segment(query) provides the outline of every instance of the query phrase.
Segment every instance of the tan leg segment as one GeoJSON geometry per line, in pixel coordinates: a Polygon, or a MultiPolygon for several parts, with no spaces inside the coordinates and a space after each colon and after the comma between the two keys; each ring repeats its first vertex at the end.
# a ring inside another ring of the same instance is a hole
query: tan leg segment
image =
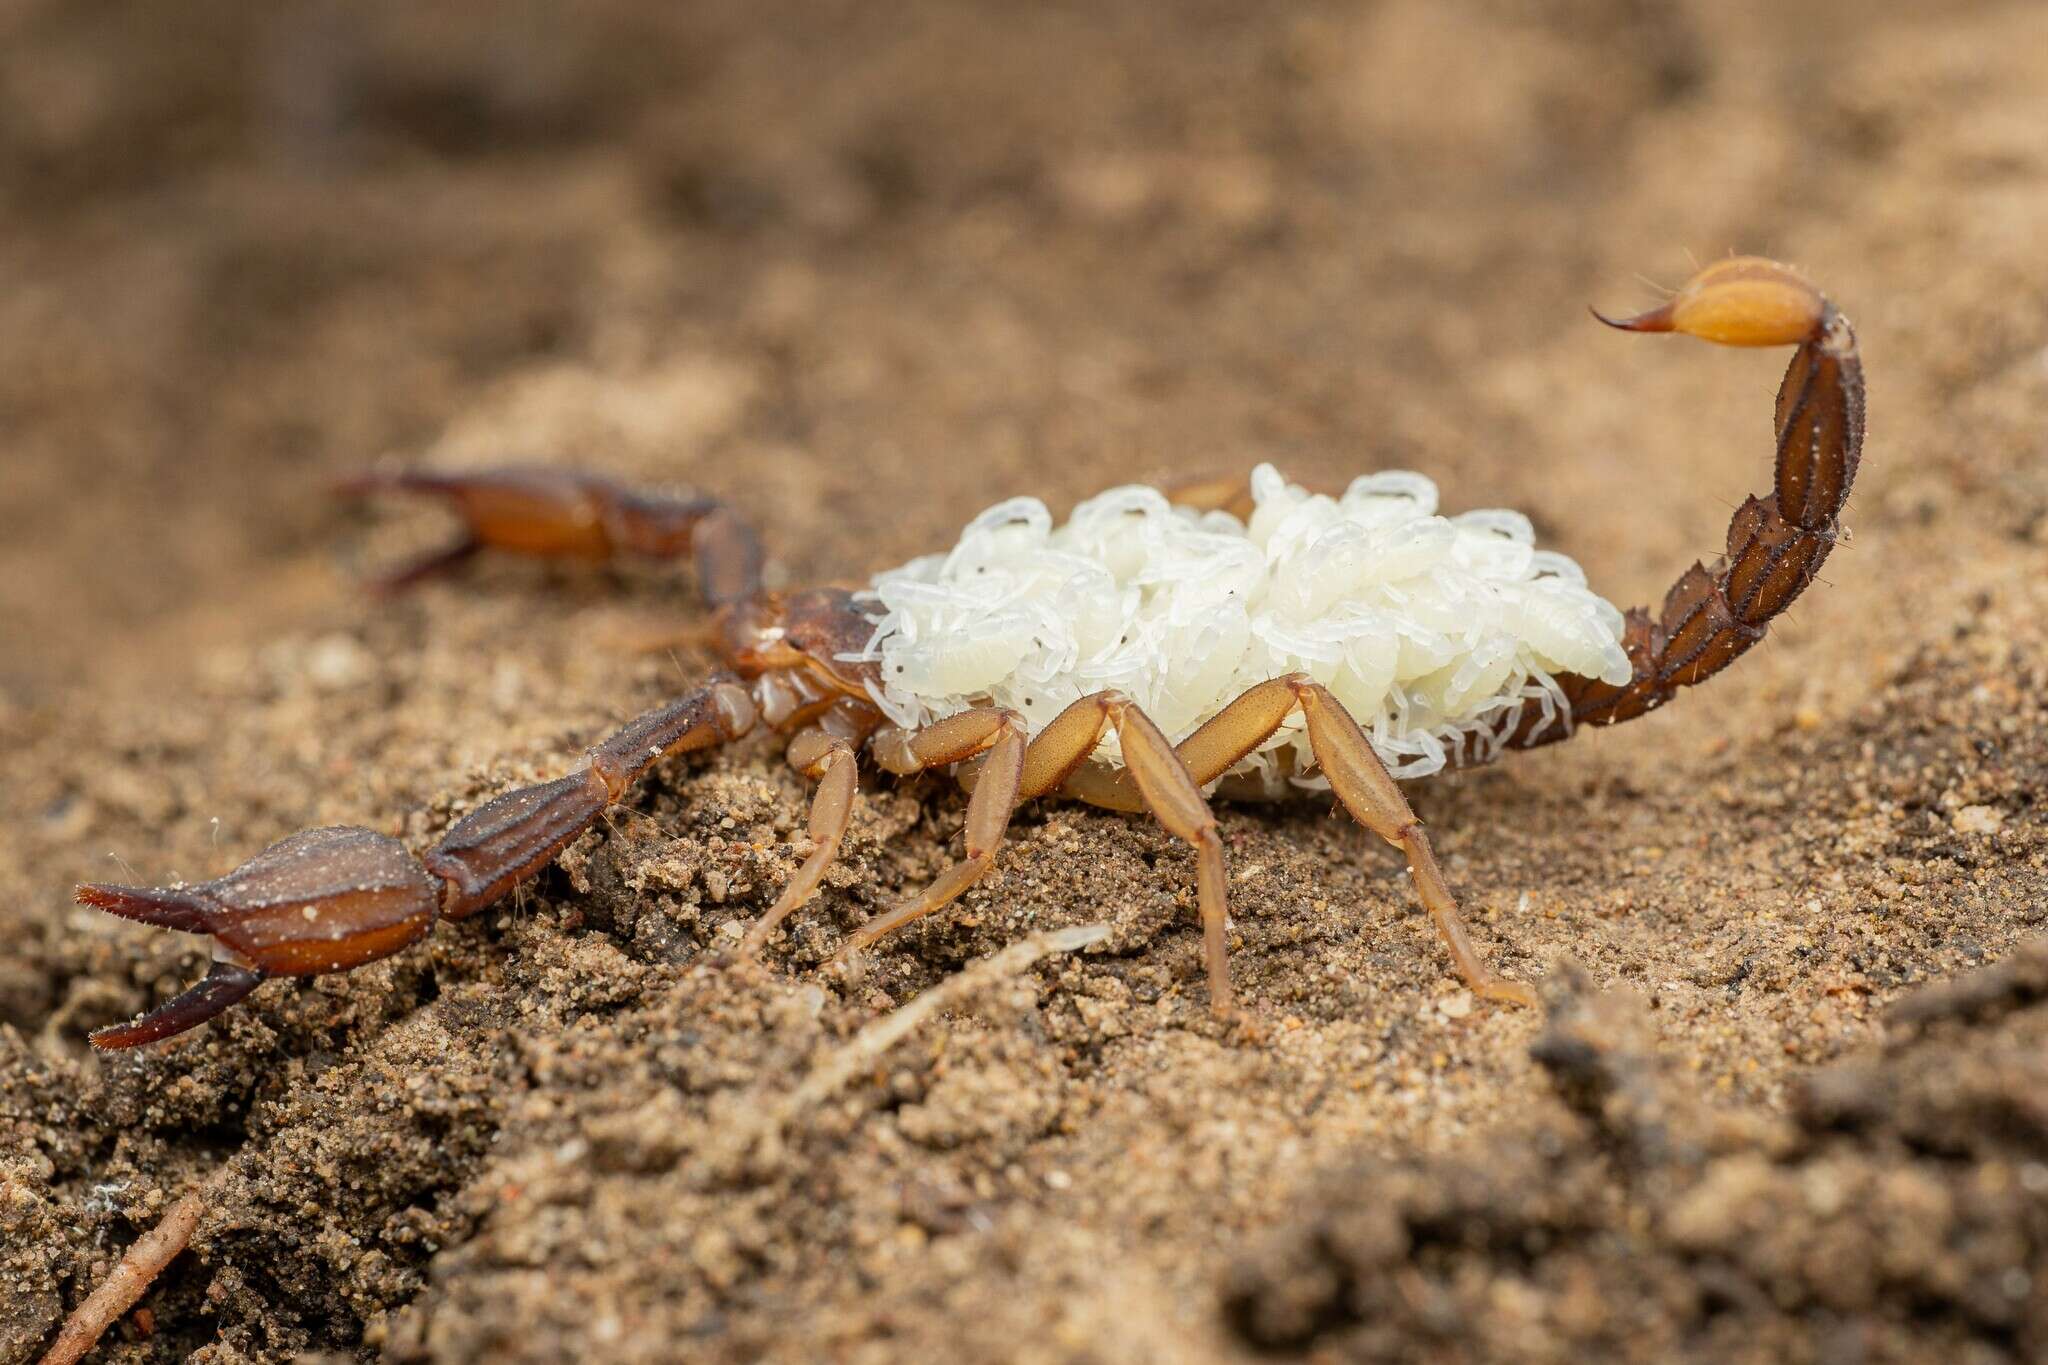
{"type": "Polygon", "coordinates": [[[837,957],[844,962],[890,932],[949,904],[989,871],[1018,799],[1018,781],[1024,765],[1027,730],[1020,716],[1009,710],[989,708],[957,714],[919,732],[885,731],[877,734],[871,748],[879,764],[893,773],[906,774],[965,760],[983,752],[988,755],[969,801],[965,824],[966,858],[937,877],[921,893],[866,924],[852,936],[837,957]]]}
{"type": "Polygon", "coordinates": [[[1196,849],[1198,890],[1213,1013],[1228,1014],[1234,1007],[1227,957],[1227,887],[1222,846],[1214,817],[1198,785],[1164,733],[1136,705],[1117,693],[1108,693],[1104,705],[1121,741],[1126,768],[1152,814],[1168,832],[1190,843],[1196,849]]]}
{"type": "Polygon", "coordinates": [[[1249,518],[1254,509],[1248,476],[1240,476],[1178,483],[1166,489],[1166,496],[1171,504],[1200,512],[1225,511],[1242,519],[1249,518]]]}
{"type": "MultiPolygon", "coordinates": [[[[1009,804],[1042,796],[1060,788],[1089,759],[1107,729],[1114,725],[1122,743],[1128,772],[1143,805],[1169,832],[1193,845],[1197,852],[1199,901],[1202,913],[1213,1006],[1219,1013],[1231,1009],[1232,997],[1228,975],[1226,882],[1221,842],[1206,801],[1165,735],[1129,698],[1117,691],[1106,691],[1077,700],[1052,720],[1028,746],[1007,795],[1009,804]]],[[[970,803],[969,859],[936,880],[922,898],[865,927],[852,946],[856,949],[956,898],[986,871],[986,863],[975,863],[974,808],[970,803]]],[[[979,801],[992,782],[993,756],[973,799],[979,801]]],[[[987,845],[988,860],[993,860],[994,842],[987,845]]]]}
{"type": "Polygon", "coordinates": [[[1263,682],[1246,691],[1182,742],[1178,751],[1196,781],[1204,785],[1217,779],[1267,740],[1299,703],[1299,690],[1312,681],[1304,674],[1293,674],[1263,682]]]}
{"type": "Polygon", "coordinates": [[[916,731],[889,726],[876,732],[870,746],[875,762],[889,773],[905,776],[968,759],[992,749],[1009,729],[1024,732],[1023,719],[1007,709],[990,707],[961,712],[916,731]]]}
{"type": "Polygon", "coordinates": [[[795,769],[818,783],[810,809],[808,831],[815,848],[768,911],[751,927],[737,951],[745,958],[756,955],[782,921],[813,895],[823,876],[837,856],[849,823],[857,788],[857,759],[849,741],[813,727],[795,736],[786,754],[795,769]]]}
{"type": "Polygon", "coordinates": [[[1196,781],[1205,783],[1219,776],[1266,740],[1297,705],[1302,711],[1316,760],[1340,801],[1357,820],[1405,853],[1418,896],[1430,913],[1461,977],[1482,998],[1533,1006],[1537,998],[1529,986],[1495,976],[1475,950],[1422,827],[1360,727],[1334,695],[1305,675],[1298,674],[1268,681],[1247,691],[1182,744],[1181,754],[1196,781]]]}

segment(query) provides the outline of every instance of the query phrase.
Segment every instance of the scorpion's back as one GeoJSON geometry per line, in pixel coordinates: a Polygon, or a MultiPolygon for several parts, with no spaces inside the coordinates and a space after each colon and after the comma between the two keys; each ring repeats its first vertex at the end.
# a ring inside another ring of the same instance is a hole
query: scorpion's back
{"type": "MultiPolygon", "coordinates": [[[[1130,485],[1090,499],[1057,528],[1042,502],[1021,497],[998,505],[971,522],[954,549],[876,576],[870,588],[882,617],[864,654],[880,669],[880,704],[897,722],[913,725],[991,702],[1017,709],[1035,729],[1083,694],[1112,687],[1131,695],[1177,741],[1254,683],[1297,670],[1323,681],[1352,709],[1398,776],[1436,772],[1461,741],[1488,754],[1529,697],[1555,704],[1559,673],[1627,680],[1620,611],[1588,589],[1576,563],[1535,547],[1528,518],[1496,509],[1439,517],[1436,486],[1419,474],[1392,471],[1358,479],[1340,499],[1312,495],[1263,465],[1252,476],[1251,520],[1173,507],[1157,489],[1130,485]]],[[[1253,789],[1282,795],[1309,763],[1298,725],[1286,726],[1240,770],[1253,789]]],[[[1099,757],[1120,760],[1112,739],[1099,757]]]]}

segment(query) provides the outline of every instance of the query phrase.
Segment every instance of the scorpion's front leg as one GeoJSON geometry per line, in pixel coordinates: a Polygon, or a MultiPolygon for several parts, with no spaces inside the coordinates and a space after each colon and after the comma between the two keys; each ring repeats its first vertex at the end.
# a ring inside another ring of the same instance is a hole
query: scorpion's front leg
{"type": "Polygon", "coordinates": [[[1476,952],[1422,826],[1359,725],[1334,695],[1302,673],[1262,682],[1239,697],[1182,743],[1179,752],[1197,782],[1215,781],[1264,742],[1297,707],[1302,711],[1315,760],[1341,803],[1362,824],[1405,853],[1418,897],[1429,911],[1460,975],[1477,996],[1509,1003],[1534,1006],[1537,997],[1527,985],[1495,976],[1476,952]]]}
{"type": "Polygon", "coordinates": [[[990,870],[1019,797],[1019,785],[1025,765],[1027,728],[1018,713],[1004,708],[981,708],[945,718],[918,732],[891,728],[877,733],[870,748],[878,765],[897,775],[908,775],[987,755],[969,800],[965,823],[966,858],[940,875],[919,894],[861,927],[837,955],[842,964],[855,961],[862,950],[888,933],[950,904],[990,870]]]}
{"type": "Polygon", "coordinates": [[[363,828],[331,827],[291,835],[223,877],[191,887],[149,888],[97,884],[78,887],[77,900],[158,927],[210,935],[216,942],[216,960],[206,979],[132,1023],[100,1029],[90,1039],[99,1048],[124,1048],[152,1042],[192,1029],[238,1002],[269,976],[311,976],[346,971],[391,954],[426,935],[439,917],[460,918],[478,912],[539,872],[653,764],[665,757],[738,738],[755,724],[754,704],[740,687],[720,682],[672,704],[644,713],[590,752],[587,765],[566,777],[501,794],[455,824],[422,859],[414,859],[398,841],[363,828]]]}
{"type": "MultiPolygon", "coordinates": [[[[856,795],[858,771],[856,745],[873,726],[858,718],[843,726],[834,726],[829,714],[825,723],[798,732],[788,747],[787,758],[792,767],[818,784],[812,800],[807,830],[815,847],[774,903],[747,932],[738,951],[741,957],[755,957],[781,922],[809,899],[836,858],[847,829],[856,795]]],[[[857,715],[866,708],[847,708],[857,715]]]]}
{"type": "Polygon", "coordinates": [[[840,955],[847,959],[887,934],[950,903],[987,872],[1015,804],[1055,792],[1087,761],[1111,725],[1117,730],[1141,808],[1149,810],[1169,832],[1191,844],[1197,851],[1198,884],[1213,1007],[1219,1015],[1233,1008],[1226,956],[1227,915],[1223,853],[1216,823],[1198,786],[1161,730],[1123,693],[1111,690],[1080,698],[1059,714],[1026,747],[1023,724],[1013,712],[992,710],[961,713],[901,742],[901,751],[893,755],[878,742],[878,758],[902,772],[953,760],[940,756],[979,741],[992,749],[970,800],[967,818],[967,858],[936,879],[924,892],[861,928],[840,955]]]}

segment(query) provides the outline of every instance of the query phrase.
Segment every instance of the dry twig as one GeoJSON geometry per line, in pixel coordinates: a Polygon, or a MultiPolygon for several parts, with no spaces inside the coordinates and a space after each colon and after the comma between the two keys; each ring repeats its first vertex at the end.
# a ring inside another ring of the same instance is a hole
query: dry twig
{"type": "Polygon", "coordinates": [[[172,1204],[156,1227],[144,1235],[123,1255],[110,1274],[71,1314],[40,1365],[72,1365],[97,1343],[103,1332],[139,1301],[156,1277],[189,1243],[204,1206],[205,1189],[192,1192],[172,1204]]]}
{"type": "Polygon", "coordinates": [[[785,1124],[798,1113],[832,1096],[846,1083],[937,1012],[965,1000],[997,982],[1015,976],[1048,954],[1077,951],[1106,939],[1110,926],[1100,922],[1034,934],[966,967],[888,1015],[867,1025],[851,1040],[816,1068],[784,1099],[775,1118],[785,1124]]]}
{"type": "Polygon", "coordinates": [[[720,1149],[744,1161],[750,1151],[759,1157],[780,1152],[782,1136],[802,1113],[829,1099],[932,1016],[1018,974],[1048,955],[1079,950],[1104,940],[1110,931],[1106,923],[1090,924],[1034,934],[966,967],[891,1013],[869,1024],[812,1070],[794,1089],[749,1106],[753,1121],[729,1134],[720,1149]]]}

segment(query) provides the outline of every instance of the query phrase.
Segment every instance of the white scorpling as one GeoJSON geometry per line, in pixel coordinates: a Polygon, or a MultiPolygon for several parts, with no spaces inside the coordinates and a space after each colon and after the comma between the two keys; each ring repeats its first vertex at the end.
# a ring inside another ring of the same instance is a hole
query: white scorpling
{"type": "MultiPolygon", "coordinates": [[[[1123,690],[1177,743],[1252,685],[1292,671],[1308,672],[1345,702],[1396,777],[1417,778],[1442,769],[1448,751],[1471,739],[1482,759],[1497,752],[1523,701],[1533,699],[1559,726],[1569,723],[1554,676],[1565,672],[1627,682],[1622,613],[1591,591],[1571,558],[1534,548],[1530,520],[1506,509],[1437,516],[1437,488],[1422,474],[1389,471],[1357,479],[1340,499],[1311,494],[1263,464],[1251,476],[1255,510],[1248,525],[1225,513],[1177,510],[1153,487],[1123,486],[1086,501],[1058,528],[1040,500],[1013,498],[976,517],[953,550],[876,575],[863,597],[879,623],[860,658],[880,666],[874,700],[895,723],[913,727],[976,706],[1014,707],[1036,732],[1072,700],[1109,687],[1123,690]]],[[[1321,785],[1298,715],[1232,773],[1232,794],[1275,797],[1321,785]]],[[[1096,756],[1114,765],[1122,759],[1113,731],[1096,756]]]]}

